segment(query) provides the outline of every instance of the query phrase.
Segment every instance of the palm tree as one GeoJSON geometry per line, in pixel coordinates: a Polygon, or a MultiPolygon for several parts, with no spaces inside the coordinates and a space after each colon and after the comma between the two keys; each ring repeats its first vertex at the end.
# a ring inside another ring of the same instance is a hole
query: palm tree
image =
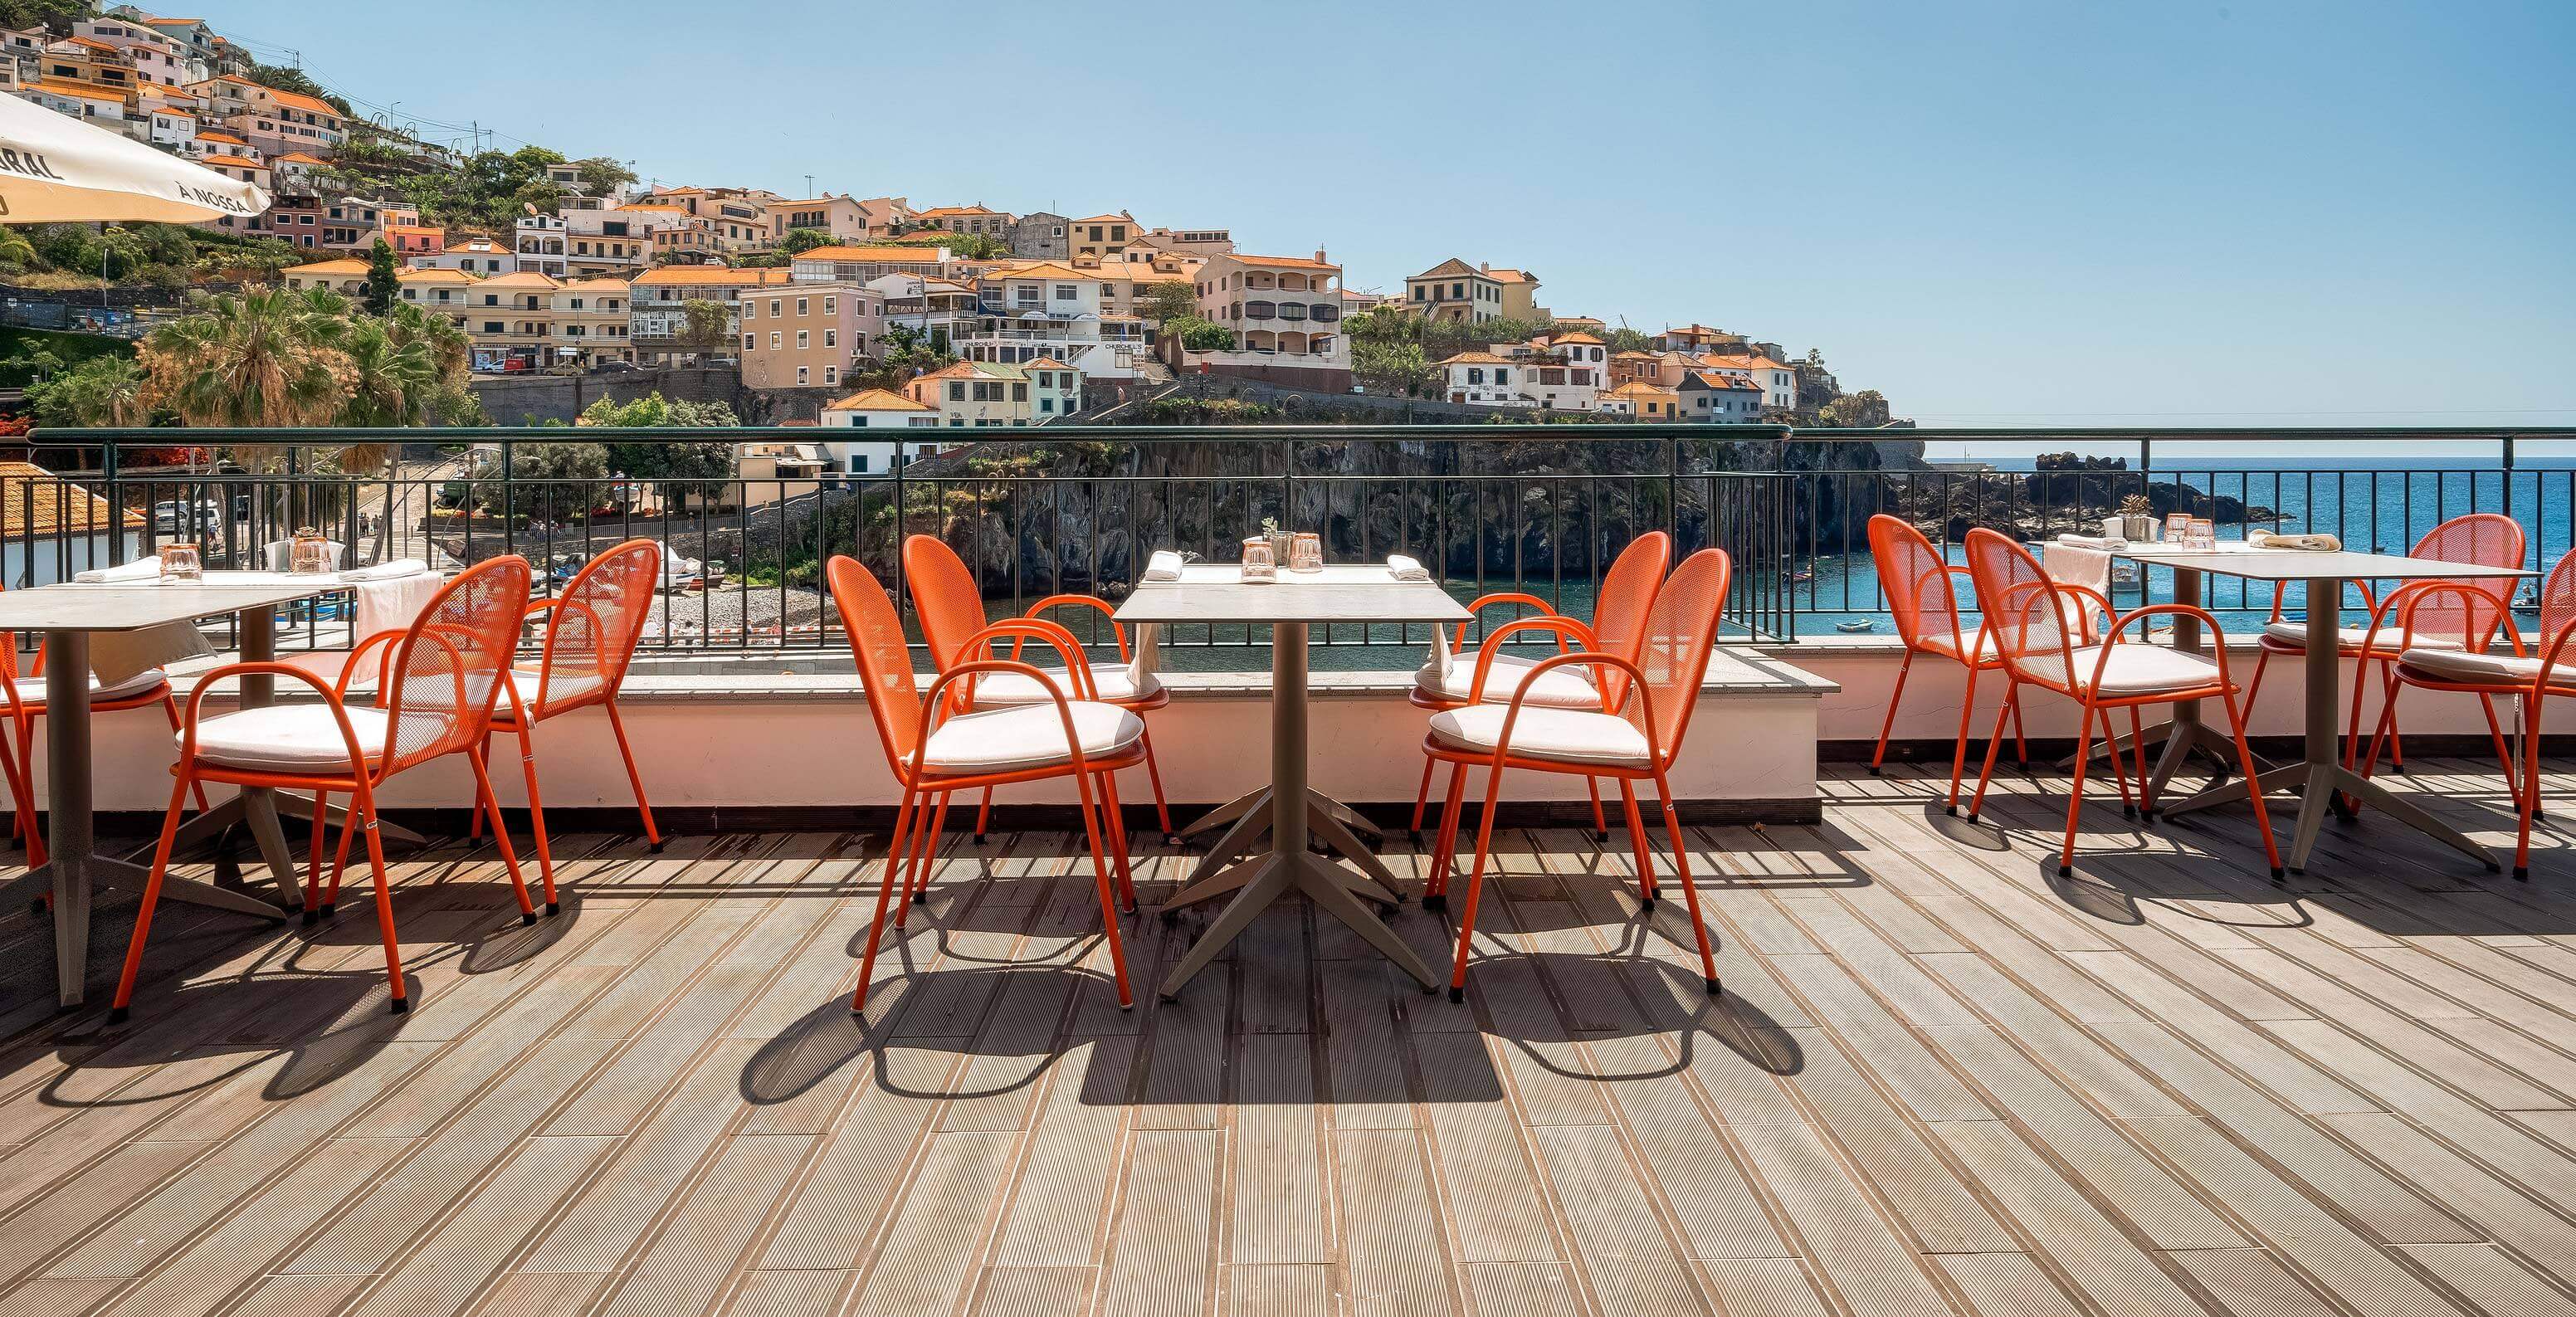
{"type": "Polygon", "coordinates": [[[328,424],[338,416],[347,397],[352,367],[334,341],[346,336],[346,318],[323,314],[314,292],[345,306],[347,300],[320,290],[302,294],[260,286],[205,300],[197,313],[155,328],[141,343],[140,356],[165,406],[187,425],[272,427],[328,424]]]}

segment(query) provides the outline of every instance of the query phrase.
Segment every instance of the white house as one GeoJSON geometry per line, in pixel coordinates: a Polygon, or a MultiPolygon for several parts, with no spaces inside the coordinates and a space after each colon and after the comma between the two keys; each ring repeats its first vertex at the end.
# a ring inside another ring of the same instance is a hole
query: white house
{"type": "MultiPolygon", "coordinates": [[[[887,389],[871,388],[837,400],[823,407],[818,426],[828,432],[846,429],[882,431],[893,430],[935,431],[941,426],[938,410],[887,389]]],[[[905,461],[942,450],[937,439],[915,440],[888,435],[884,438],[848,439],[827,438],[817,445],[842,471],[855,475],[881,474],[892,470],[899,458],[905,461]]]]}
{"type": "Polygon", "coordinates": [[[1495,344],[1490,351],[1460,353],[1437,364],[1444,374],[1445,396],[1453,403],[1582,412],[1598,410],[1607,387],[1607,347],[1590,335],[1575,333],[1552,341],[1543,337],[1526,343],[1495,344]]]}

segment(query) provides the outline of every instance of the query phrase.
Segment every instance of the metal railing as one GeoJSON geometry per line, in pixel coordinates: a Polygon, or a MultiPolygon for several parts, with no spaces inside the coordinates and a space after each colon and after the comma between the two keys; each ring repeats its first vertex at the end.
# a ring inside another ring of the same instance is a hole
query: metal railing
{"type": "MultiPolygon", "coordinates": [[[[1737,563],[1726,628],[1737,640],[1791,641],[1791,476],[1734,469],[1744,444],[1777,434],[1720,435],[1709,427],[1467,426],[1192,428],[1088,427],[894,431],[509,429],[376,431],[54,430],[32,440],[68,491],[82,488],[141,517],[138,533],[107,556],[150,554],[165,540],[198,543],[210,568],[256,566],[268,544],[309,525],[348,545],[353,565],[412,556],[450,567],[510,552],[530,557],[547,589],[606,547],[637,536],[661,541],[676,567],[645,634],[646,647],[691,652],[824,650],[841,646],[821,567],[835,553],[857,556],[909,607],[899,547],[907,534],[937,534],[971,563],[995,617],[1063,592],[1122,598],[1156,548],[1227,562],[1267,522],[1323,534],[1329,561],[1380,561],[1397,552],[1421,559],[1459,598],[1512,589],[1588,618],[1602,574],[1629,539],[1650,528],[1673,534],[1680,552],[1722,546],[1737,563]],[[757,464],[766,444],[882,444],[863,470],[783,470],[772,476],[670,474],[674,458],[724,443],[757,464]],[[341,471],[333,457],[350,444],[406,444],[423,457],[381,471],[341,471]],[[166,464],[179,438],[238,461],[221,471],[166,464]],[[891,464],[895,441],[966,444],[941,456],[891,464]],[[594,444],[664,473],[643,476],[569,450],[594,444]]],[[[1317,627],[1316,642],[1344,653],[1341,666],[1411,667],[1429,638],[1426,626],[1317,627]]],[[[1266,631],[1242,627],[1172,628],[1171,645],[1208,651],[1266,645],[1266,631]]],[[[1104,644],[1096,612],[1059,618],[1104,644]]],[[[9,585],[53,577],[16,571],[9,585]]]]}

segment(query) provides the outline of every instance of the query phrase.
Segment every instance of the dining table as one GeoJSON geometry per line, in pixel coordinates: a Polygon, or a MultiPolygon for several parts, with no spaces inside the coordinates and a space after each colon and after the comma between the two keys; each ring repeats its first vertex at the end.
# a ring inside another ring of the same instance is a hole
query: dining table
{"type": "MultiPolygon", "coordinates": [[[[0,633],[41,632],[46,641],[45,699],[48,863],[0,886],[1,899],[49,895],[57,963],[59,1003],[68,1008],[82,1003],[92,899],[97,888],[140,891],[149,875],[147,867],[96,850],[91,722],[92,636],[136,632],[228,614],[238,616],[241,659],[255,663],[274,659],[276,608],[346,588],[331,576],[292,577],[265,573],[208,573],[204,580],[95,584],[66,583],[0,592],[0,633]]],[[[279,886],[277,900],[190,879],[165,878],[163,898],[278,921],[299,898],[294,854],[286,841],[271,792],[248,787],[190,823],[191,832],[244,822],[279,886]]],[[[252,674],[241,679],[241,706],[256,707],[273,699],[273,677],[252,674]]]]}
{"type": "Polygon", "coordinates": [[[1402,899],[1393,876],[1355,833],[1356,813],[1310,786],[1309,628],[1342,624],[1462,623],[1471,615],[1435,581],[1402,578],[1380,565],[1331,565],[1304,573],[1281,567],[1271,580],[1247,580],[1235,564],[1191,564],[1173,579],[1140,581],[1115,611],[1114,622],[1139,625],[1140,645],[1151,646],[1150,627],[1187,624],[1266,626],[1271,639],[1270,782],[1193,824],[1195,830],[1221,824],[1226,828],[1182,889],[1163,904],[1166,919],[1183,907],[1229,894],[1234,897],[1164,979],[1159,994],[1170,1000],[1267,908],[1293,894],[1303,894],[1432,991],[1439,982],[1417,954],[1364,901],[1391,907],[1402,899]],[[1309,841],[1320,842],[1328,854],[1310,854],[1309,841]]]}
{"type": "MultiPolygon", "coordinates": [[[[2296,791],[2302,797],[2285,863],[2292,872],[2305,871],[2328,815],[2368,805],[2499,872],[2502,864],[2489,850],[2412,800],[2347,765],[2341,753],[2342,659],[2350,655],[2343,643],[2342,594],[2354,581],[2502,581],[2532,577],[2527,570],[2360,551],[2260,547],[2228,542],[2212,549],[2137,543],[2111,550],[2119,558],[2172,571],[2175,603],[2199,605],[2206,575],[2230,576],[2263,583],[2299,582],[2305,593],[2303,749],[2299,761],[2259,771],[2251,783],[2238,777],[2158,809],[2165,815],[2178,815],[2246,799],[2249,791],[2296,791]]],[[[2225,732],[2204,722],[2198,701],[2177,702],[2161,756],[2150,777],[2151,790],[2160,792],[2196,753],[2232,767],[2234,746],[2225,732]]],[[[2203,641],[2199,620],[2190,614],[2175,614],[2169,644],[2198,653],[2203,641]]]]}

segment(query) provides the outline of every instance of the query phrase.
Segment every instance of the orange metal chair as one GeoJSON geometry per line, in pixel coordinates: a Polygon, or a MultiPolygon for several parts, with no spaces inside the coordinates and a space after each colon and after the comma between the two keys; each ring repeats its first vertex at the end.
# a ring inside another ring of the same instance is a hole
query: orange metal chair
{"type": "MultiPolygon", "coordinates": [[[[2445,520],[2418,540],[2408,557],[2500,567],[2519,567],[2525,558],[2525,532],[2517,520],[2497,514],[2476,513],[2445,520]]],[[[2377,670],[2384,708],[2396,698],[2398,652],[2407,647],[2432,648],[2459,642],[2436,635],[2371,648],[2365,626],[2342,627],[2337,643],[2341,655],[2358,659],[2354,682],[2356,701],[2344,757],[2349,764],[2356,757],[2359,732],[2359,695],[2369,684],[2365,679],[2377,670]]],[[[2258,663],[2246,689],[2245,708],[2250,719],[2270,657],[2277,654],[2292,660],[2305,654],[2305,623],[2284,618],[2287,581],[2275,585],[2271,614],[2258,641],[2258,663]]],[[[2383,607],[2366,582],[2356,582],[2364,608],[2376,619],[2383,607]]],[[[2389,744],[2393,765],[2403,772],[2402,740],[2390,721],[2389,744]]],[[[2470,587],[2498,592],[2499,603],[2507,602],[2515,585],[2510,579],[2470,587]]]]}
{"type": "MultiPolygon", "coordinates": [[[[514,665],[515,680],[524,693],[533,690],[524,711],[535,724],[588,707],[602,707],[617,743],[650,850],[658,852],[663,846],[617,706],[618,693],[649,615],[662,564],[662,550],[655,540],[637,538],[612,547],[583,567],[558,597],[530,603],[526,615],[547,619],[539,661],[514,665]]],[[[479,753],[488,768],[491,733],[520,732],[516,709],[497,709],[479,753]]],[[[537,798],[536,766],[532,757],[524,765],[531,802],[537,798]]],[[[540,824],[534,838],[540,860],[550,864],[549,844],[540,824]]],[[[479,812],[469,835],[481,836],[479,812]]]]}
{"type": "MultiPolygon", "coordinates": [[[[1921,654],[1961,664],[1967,671],[1947,806],[1948,813],[1956,813],[1979,673],[2001,668],[1990,631],[1982,623],[1972,643],[1965,634],[1951,577],[1967,577],[1967,567],[1948,563],[1922,532],[1905,519],[1878,513],[1868,523],[1868,537],[1880,586],[1889,603],[1905,653],[1871,762],[1871,773],[1879,774],[1912,663],[1921,654]]],[[[2017,757],[2026,764],[2028,753],[2017,708],[2012,721],[2017,757]]]]}
{"type": "MultiPolygon", "coordinates": [[[[969,569],[953,550],[934,536],[915,534],[904,541],[904,565],[924,639],[942,673],[968,660],[988,656],[967,639],[987,629],[984,601],[969,569]]],[[[1128,638],[1111,626],[1123,665],[1112,669],[1092,666],[1069,629],[1042,616],[1060,607],[1091,607],[1107,615],[1114,612],[1104,601],[1081,595],[1054,595],[1028,608],[1022,620],[1045,622],[1051,637],[1060,637],[1083,668],[1095,700],[1142,715],[1169,705],[1169,694],[1159,681],[1135,668],[1128,638]]],[[[1044,688],[1015,674],[1002,674],[964,683],[958,712],[1043,704],[1049,699],[1044,688]]],[[[1169,842],[1174,831],[1148,732],[1143,742],[1143,763],[1151,786],[1159,825],[1169,842]]],[[[973,836],[980,845],[989,824],[991,791],[983,792],[973,836]]],[[[1027,634],[1012,634],[1010,659],[1019,661],[1027,634]]]]}
{"type": "MultiPolygon", "coordinates": [[[[336,685],[283,662],[237,663],[215,668],[199,680],[185,709],[174,791],[158,841],[110,1017],[113,1023],[126,1018],[187,792],[203,781],[314,792],[316,867],[329,793],[347,793],[352,802],[340,847],[345,858],[351,832],[364,833],[395,1014],[410,1009],[377,824],[376,791],[396,773],[451,754],[466,758],[477,784],[477,808],[489,811],[524,924],[537,919],[479,755],[495,702],[506,692],[514,705],[520,698],[508,674],[532,580],[527,560],[514,555],[482,562],[447,584],[406,631],[369,635],[352,652],[336,685]],[[283,703],[202,718],[199,706],[218,681],[254,673],[304,682],[322,697],[318,703],[283,703]],[[349,707],[346,690],[368,652],[380,644],[378,698],[373,706],[349,707]]],[[[549,910],[557,908],[550,872],[543,890],[549,910]]],[[[305,886],[308,914],[316,911],[314,886],[305,886]]]]}
{"type": "MultiPolygon", "coordinates": [[[[1995,765],[2005,718],[2015,713],[2025,685],[2053,691],[2080,705],[2078,745],[2058,876],[2069,878],[2093,731],[2098,722],[2107,740],[2113,736],[2111,710],[2127,709],[2138,760],[2139,807],[2152,817],[2153,803],[2137,710],[2145,705],[2218,697],[2225,706],[2241,769],[2251,782],[2256,773],[2245,740],[2236,686],[2228,674],[2223,632],[2214,617],[2198,607],[2178,604],[2149,605],[2118,615],[2103,596],[2088,588],[2051,580],[2028,550],[1999,532],[1977,527],[1965,537],[1972,585],[2008,683],[1967,818],[1975,820],[1995,765]],[[2121,636],[2133,623],[2159,615],[2191,615],[2205,625],[2216,662],[2189,652],[2148,643],[2124,643],[2121,636]],[[2097,638],[2088,606],[2112,619],[2097,638]],[[2071,624],[2066,607],[2071,598],[2077,607],[2071,624]]],[[[2251,797],[2257,828],[2263,837],[2273,879],[2284,873],[2260,793],[2251,797]]],[[[2125,804],[2129,787],[2115,755],[2115,772],[2125,804]]]]}
{"type": "Polygon", "coordinates": [[[1091,688],[1079,646],[1052,624],[1021,619],[1001,621],[962,640],[969,653],[1003,638],[1034,638],[1060,649],[1072,695],[1048,671],[1023,663],[987,658],[970,659],[943,672],[924,693],[919,691],[901,622],[886,591],[860,563],[838,555],[827,566],[828,579],[890,770],[903,791],[851,1010],[863,1010],[890,905],[898,927],[926,879],[927,858],[935,849],[949,799],[958,791],[1069,777],[1077,787],[1120,1005],[1132,1005],[1117,920],[1119,902],[1104,845],[1104,826],[1118,853],[1117,874],[1127,910],[1135,906],[1110,777],[1142,761],[1143,721],[1127,709],[1088,698],[1091,688]],[[957,683],[1002,676],[1016,677],[1043,691],[1043,701],[961,713],[950,688],[957,683]],[[902,904],[894,905],[901,874],[902,904]]]}
{"type": "MultiPolygon", "coordinates": [[[[1532,630],[1556,630],[1588,643],[1586,648],[1539,660],[1504,704],[1483,700],[1433,715],[1424,753],[1451,766],[1431,896],[1445,896],[1467,768],[1486,769],[1485,793],[1475,856],[1462,909],[1449,998],[1462,1001],[1477,906],[1488,861],[1503,774],[1509,768],[1619,780],[1634,849],[1640,901],[1651,910],[1657,888],[1633,783],[1653,781],[1710,994],[1721,991],[1666,772],[1678,756],[1694,712],[1730,584],[1731,560],[1713,547],[1690,555],[1661,586],[1643,620],[1633,661],[1591,646],[1579,623],[1563,618],[1521,618],[1532,630]],[[1550,674],[1564,667],[1595,671],[1599,697],[1590,710],[1544,706],[1530,698],[1550,674]]],[[[1473,691],[1486,691],[1507,627],[1488,637],[1478,656],[1473,691]]]]}
{"type": "MultiPolygon", "coordinates": [[[[2576,696],[2576,657],[2565,653],[2571,638],[2576,638],[2576,550],[2558,561],[2542,587],[2539,632],[2527,642],[2493,584],[2486,582],[2419,582],[2400,588],[2374,617],[2370,641],[2386,644],[2385,621],[2393,614],[2404,643],[2392,668],[2397,689],[2410,687],[2475,695],[2481,702],[2520,822],[2513,875],[2527,881],[2531,826],[2539,812],[2539,737],[2545,698],[2576,696]],[[2500,725],[2492,701],[2500,696],[2521,700],[2523,745],[2519,766],[2500,725]],[[2494,643],[2500,634],[2508,643],[2501,652],[2494,643]]],[[[2367,777],[2374,770],[2383,740],[2393,739],[2396,698],[2392,689],[2360,770],[2367,777]]]]}
{"type": "MultiPolygon", "coordinates": [[[[1588,648],[1633,662],[1644,637],[1642,626],[1670,563],[1671,539],[1662,531],[1648,531],[1632,539],[1604,574],[1595,603],[1593,624],[1582,633],[1557,631],[1559,653],[1570,652],[1569,640],[1580,638],[1588,648]]],[[[1496,651],[1491,661],[1492,677],[1481,694],[1484,701],[1504,703],[1527,689],[1529,703],[1545,707],[1584,709],[1597,707],[1601,694],[1594,671],[1575,666],[1556,670],[1546,682],[1532,687],[1530,673],[1540,660],[1496,651]]],[[[1479,702],[1475,685],[1469,680],[1479,668],[1457,656],[1466,644],[1467,622],[1461,622],[1452,641],[1418,672],[1409,699],[1414,706],[1437,714],[1479,702]]],[[[1519,623],[1559,616],[1547,602],[1528,593],[1496,591],[1470,602],[1468,611],[1479,616],[1489,607],[1514,606],[1535,610],[1486,633],[1486,650],[1494,638],[1518,630],[1540,630],[1519,623]]],[[[1410,839],[1419,845],[1437,760],[1427,755],[1409,828],[1410,839]]],[[[1586,778],[1595,827],[1594,841],[1607,841],[1608,830],[1597,778],[1586,778]]]]}
{"type": "MultiPolygon", "coordinates": [[[[15,740],[0,735],[0,774],[5,774],[13,805],[12,836],[25,839],[28,868],[41,867],[47,858],[33,803],[32,751],[35,729],[46,715],[45,676],[46,650],[39,644],[28,675],[20,675],[15,644],[0,640],[0,697],[6,698],[8,727],[15,740]]],[[[163,708],[175,733],[181,725],[181,714],[171,685],[162,669],[155,668],[113,685],[104,685],[91,677],[91,713],[110,713],[158,705],[163,708]]],[[[208,805],[201,786],[193,797],[200,811],[208,805]]]]}

